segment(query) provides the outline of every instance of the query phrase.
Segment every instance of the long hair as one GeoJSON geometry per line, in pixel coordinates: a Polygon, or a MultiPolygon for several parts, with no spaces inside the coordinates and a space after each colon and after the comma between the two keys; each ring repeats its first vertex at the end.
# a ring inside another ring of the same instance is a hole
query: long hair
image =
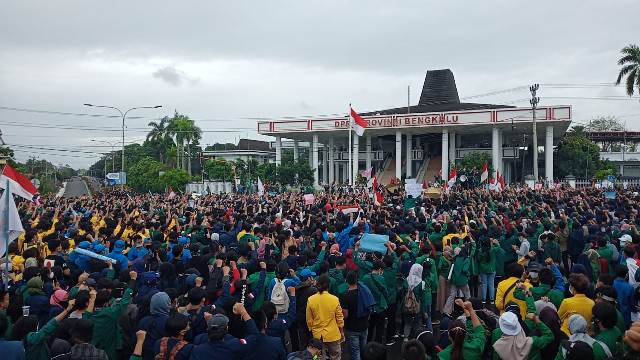
{"type": "Polygon", "coordinates": [[[452,343],[452,347],[451,360],[462,360],[463,358],[462,349],[463,351],[464,340],[467,332],[465,323],[460,320],[455,320],[449,325],[448,333],[452,343]]]}

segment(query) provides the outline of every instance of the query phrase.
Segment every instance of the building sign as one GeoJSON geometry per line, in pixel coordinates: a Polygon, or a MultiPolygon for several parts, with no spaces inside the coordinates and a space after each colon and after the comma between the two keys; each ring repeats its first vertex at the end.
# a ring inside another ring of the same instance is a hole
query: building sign
{"type": "MultiPolygon", "coordinates": [[[[404,114],[364,116],[369,129],[407,128],[416,127],[450,126],[473,125],[489,125],[495,123],[515,123],[532,122],[532,109],[526,108],[506,108],[504,109],[439,113],[417,114],[404,114]]],[[[307,131],[325,131],[348,130],[350,121],[346,116],[342,118],[294,120],[262,122],[258,122],[258,133],[262,134],[307,131]]],[[[556,107],[545,107],[536,109],[536,117],[538,121],[567,121],[571,119],[571,106],[558,106],[556,107]]]]}

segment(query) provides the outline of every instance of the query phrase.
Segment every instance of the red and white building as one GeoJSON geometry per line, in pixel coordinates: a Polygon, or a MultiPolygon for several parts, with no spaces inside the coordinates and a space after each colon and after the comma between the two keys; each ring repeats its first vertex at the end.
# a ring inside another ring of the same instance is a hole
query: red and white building
{"type": "MultiPolygon", "coordinates": [[[[432,181],[438,174],[448,174],[452,164],[470,152],[486,152],[491,154],[493,171],[504,175],[508,183],[512,182],[532,173],[530,166],[526,170],[522,165],[526,156],[531,163],[532,145],[533,109],[501,105],[470,103],[460,103],[452,71],[446,70],[427,71],[423,89],[417,105],[377,111],[361,114],[368,124],[362,138],[352,134],[353,155],[351,159],[354,173],[373,167],[382,183],[386,183],[393,177],[432,181]]],[[[315,170],[315,184],[347,182],[348,176],[348,140],[349,118],[346,112],[344,117],[322,118],[309,118],[281,121],[258,121],[258,134],[275,136],[276,164],[280,164],[282,157],[282,141],[287,138],[294,143],[294,156],[298,154],[298,144],[304,142],[310,144],[310,163],[315,170]]],[[[553,147],[563,135],[571,123],[571,105],[540,106],[535,111],[539,146],[544,146],[543,165],[539,174],[547,179],[553,180],[553,147]]]]}

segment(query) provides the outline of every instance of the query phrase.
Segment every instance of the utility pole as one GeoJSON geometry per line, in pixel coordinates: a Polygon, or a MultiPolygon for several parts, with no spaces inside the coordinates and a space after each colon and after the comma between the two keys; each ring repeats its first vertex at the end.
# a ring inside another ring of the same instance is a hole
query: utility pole
{"type": "Polygon", "coordinates": [[[532,137],[533,145],[533,174],[536,184],[538,181],[538,151],[537,136],[536,113],[536,109],[540,99],[536,95],[536,93],[539,89],[539,84],[535,84],[529,87],[532,97],[530,102],[532,109],[533,131],[532,137]]]}

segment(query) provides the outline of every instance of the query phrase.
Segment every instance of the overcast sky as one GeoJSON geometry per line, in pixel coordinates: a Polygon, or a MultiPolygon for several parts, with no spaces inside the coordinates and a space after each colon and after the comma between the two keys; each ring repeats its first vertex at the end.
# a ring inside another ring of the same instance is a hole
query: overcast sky
{"type": "MultiPolygon", "coordinates": [[[[633,130],[640,130],[640,103],[636,100],[598,100],[558,98],[624,96],[622,87],[583,85],[612,83],[617,77],[619,50],[628,43],[638,43],[640,2],[636,0],[595,1],[575,0],[551,1],[392,1],[386,0],[340,1],[186,1],[89,1],[52,1],[4,0],[0,12],[0,107],[75,113],[113,114],[106,110],[82,107],[86,102],[124,107],[162,105],[163,109],[132,112],[130,116],[144,117],[128,121],[127,142],[141,141],[148,121],[173,113],[174,109],[191,116],[204,131],[203,145],[221,141],[236,142],[239,137],[257,137],[254,117],[277,117],[345,112],[349,102],[360,112],[406,105],[408,84],[413,90],[412,102],[416,104],[426,69],[450,68],[454,73],[461,98],[536,83],[573,85],[565,88],[541,86],[541,104],[571,104],[575,121],[585,122],[598,115],[618,115],[633,130]]],[[[0,110],[0,124],[5,142],[15,145],[18,161],[32,155],[77,167],[86,167],[96,160],[95,153],[110,150],[89,140],[119,141],[119,119],[0,110]]],[[[500,103],[527,106],[528,90],[522,89],[476,99],[472,102],[500,103]]]]}

